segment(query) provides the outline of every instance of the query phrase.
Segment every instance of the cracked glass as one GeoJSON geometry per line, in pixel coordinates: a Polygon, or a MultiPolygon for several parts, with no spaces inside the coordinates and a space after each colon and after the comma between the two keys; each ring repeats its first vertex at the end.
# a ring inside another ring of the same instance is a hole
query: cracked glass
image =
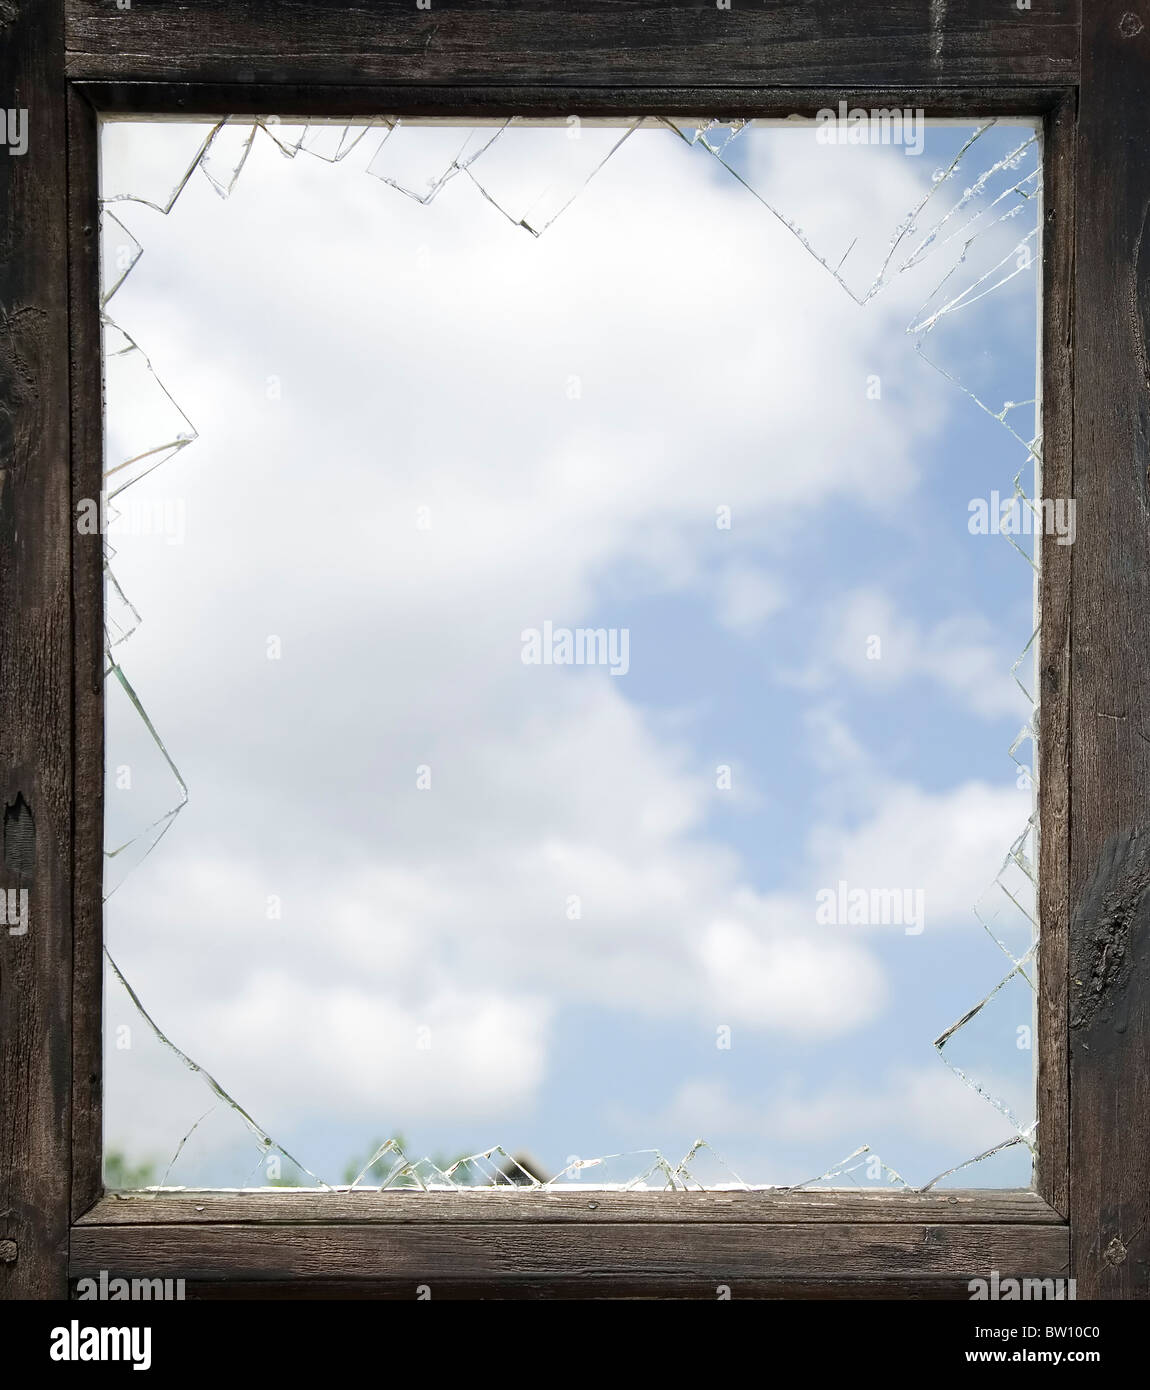
{"type": "Polygon", "coordinates": [[[1035,1144],[1037,537],[1073,543],[1073,505],[1042,495],[1038,362],[1041,148],[1033,121],[934,121],[913,110],[851,111],[843,105],[809,120],[630,119],[105,121],[101,138],[106,490],[80,506],[79,529],[101,528],[106,557],[105,1174],[109,1187],[904,1187],[1029,1185],[1035,1144]]]}

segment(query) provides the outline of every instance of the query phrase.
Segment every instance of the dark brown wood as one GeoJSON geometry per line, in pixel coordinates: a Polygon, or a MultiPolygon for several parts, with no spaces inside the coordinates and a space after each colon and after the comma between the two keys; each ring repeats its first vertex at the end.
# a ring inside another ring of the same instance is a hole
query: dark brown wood
{"type": "MultiPolygon", "coordinates": [[[[929,1194],[837,1193],[582,1194],[476,1193],[459,1197],[412,1195],[411,1194],[197,1193],[106,1198],[80,1219],[82,1225],[253,1225],[267,1228],[303,1224],[327,1227],[347,1223],[399,1225],[588,1222],[588,1201],[596,1201],[593,1223],[669,1222],[763,1224],[981,1224],[1060,1223],[1063,1217],[1038,1195],[1026,1193],[933,1193],[929,1194]]],[[[646,91],[639,99],[625,90],[558,92],[554,89],[424,89],[390,88],[341,94],[344,112],[397,111],[430,115],[532,111],[559,115],[572,109],[600,112],[728,109],[742,113],[777,115],[811,112],[836,101],[841,93],[808,91],[736,93],[646,91]]],[[[1033,111],[1058,103],[1048,123],[1048,204],[1059,207],[1067,183],[1074,108],[1066,93],[977,90],[908,94],[903,91],[881,95],[890,104],[932,100],[935,115],[992,110],[1033,111]]],[[[195,110],[215,114],[224,107],[207,104],[203,89],[89,84],[82,89],[101,108],[140,110],[159,104],[168,112],[195,110]]],[[[1061,221],[1047,222],[1047,271],[1063,302],[1063,316],[1054,318],[1043,349],[1054,370],[1069,374],[1066,289],[1071,244],[1065,211],[1061,221]]],[[[1044,1105],[1053,1104],[1043,1134],[1056,1136],[1038,1171],[1044,1194],[1065,1199],[1065,1138],[1059,1148],[1056,1133],[1065,1131],[1065,1103],[1059,1110],[1058,1061],[1066,1046],[1045,1045],[1044,1105]]],[[[1069,401],[1057,373],[1047,399],[1046,428],[1051,438],[1045,495],[1066,495],[1051,483],[1068,461],[1069,401]]],[[[1057,800],[1060,769],[1056,762],[1044,769],[1046,789],[1055,795],[1055,817],[1043,843],[1049,859],[1066,865],[1064,798],[1057,800]]],[[[1065,907],[1044,957],[1046,1002],[1058,1009],[1058,950],[1065,961],[1065,907]]],[[[1058,579],[1067,548],[1061,546],[1047,567],[1048,611],[1056,616],[1065,600],[1058,579]]],[[[340,95],[312,88],[300,94],[298,112],[332,112],[340,95]]],[[[250,111],[268,110],[279,92],[244,88],[250,111]]],[[[1046,669],[1056,669],[1064,631],[1055,622],[1046,669]]],[[[1044,715],[1051,726],[1066,718],[1066,707],[1048,695],[1044,715]]],[[[1049,903],[1058,903],[1058,869],[1045,892],[1049,903]]],[[[1061,969],[1062,1008],[1065,1012],[1065,968],[1061,969]]]]}
{"type": "MultiPolygon", "coordinates": [[[[1038,1143],[1034,1182],[1042,1196],[1064,1215],[1069,1211],[1069,1119],[1067,1018],[1069,913],[1069,787],[1071,588],[1073,549],[1050,534],[1043,537],[1041,561],[1039,696],[1040,701],[1038,906],[1041,929],[1038,966],[1038,1143]]],[[[1047,118],[1044,125],[1042,395],[1042,497],[1049,499],[1073,498],[1073,389],[1072,328],[1074,242],[1075,100],[1071,95],[1047,118]]]]}
{"type": "Polygon", "coordinates": [[[732,82],[711,85],[579,86],[532,82],[510,85],[384,83],[331,86],[292,83],[235,85],[217,83],[84,81],[73,84],[99,111],[110,114],[216,119],[222,114],[330,118],[399,115],[410,117],[503,118],[514,115],[562,119],[571,113],[608,118],[642,115],[772,117],[813,116],[822,109],[836,109],[839,101],[869,106],[920,108],[929,116],[1041,115],[1058,107],[1072,90],[1064,86],[950,85],[864,88],[735,86],[732,82]]]}
{"type": "Polygon", "coordinates": [[[414,1282],[512,1277],[577,1284],[621,1277],[652,1280],[670,1277],[723,1282],[740,1279],[989,1278],[990,1271],[1035,1277],[1065,1276],[1070,1242],[1065,1226],[1038,1224],[809,1223],[766,1225],[739,1223],[696,1224],[673,1222],[599,1225],[553,1223],[464,1223],[301,1225],[220,1225],[74,1226],[72,1238],[71,1276],[81,1277],[105,1270],[121,1275],[235,1280],[408,1279],[414,1282]]]}
{"type": "Polygon", "coordinates": [[[1150,236],[1150,12],[1121,0],[1095,0],[1085,9],[1078,137],[1074,327],[1075,365],[1074,484],[1078,507],[1072,591],[1071,900],[1073,905],[1070,971],[1071,1222],[1079,1297],[1150,1297],[1150,715],[1150,236]]]}
{"type": "Polygon", "coordinates": [[[1150,778],[1149,614],[1150,160],[1150,17],[1123,0],[1098,0],[1088,9],[1082,52],[1082,126],[1066,89],[1079,74],[1079,0],[1043,0],[1022,11],[1005,0],[737,0],[725,11],[706,0],[435,0],[426,12],[409,0],[154,0],[121,10],[107,0],[0,0],[0,90],[33,117],[27,156],[0,155],[0,783],[6,813],[0,887],[30,887],[33,924],[24,938],[0,930],[0,1240],[1,1296],[60,1294],[65,1286],[69,1205],[74,1216],[72,1274],[109,1268],[203,1279],[205,1291],[411,1296],[411,1281],[435,1277],[437,1296],[713,1297],[714,1282],[736,1280],[733,1297],[965,1296],[965,1278],[997,1269],[1031,1276],[1066,1273],[1071,1233],[1080,1296],[1150,1293],[1150,1018],[1150,840],[1144,807],[1150,778]],[[808,114],[854,96],[871,104],[920,106],[933,115],[1045,113],[1044,497],[1078,496],[1078,538],[1072,551],[1044,542],[1040,776],[1042,802],[1038,1193],[401,1194],[225,1193],[100,1198],[101,567],[99,546],[72,543],[75,501],[98,494],[101,438],[96,285],[94,108],[125,113],[322,115],[808,114]],[[66,100],[65,69],[82,83],[66,100]]]}
{"type": "Polygon", "coordinates": [[[344,0],[201,0],[135,4],[122,11],[106,0],[68,0],[68,69],[71,77],[230,83],[493,82],[523,81],[600,84],[710,83],[832,86],[1072,82],[1078,71],[1078,0],[1038,0],[1025,10],[1003,0],[851,0],[735,0],[727,10],[708,0],[437,0],[425,11],[410,0],[382,0],[351,5],[344,0]]]}
{"type": "MultiPolygon", "coordinates": [[[[74,625],[74,767],[76,807],[73,871],[72,1217],[89,1209],[102,1192],[102,1001],[104,726],[103,681],[103,536],[77,533],[73,545],[74,625]]],[[[96,113],[85,99],[71,90],[68,100],[69,188],[68,229],[70,264],[72,516],[82,501],[100,499],[103,472],[101,340],[99,297],[98,158],[96,113]]]]}
{"type": "MultiPolygon", "coordinates": [[[[437,1302],[460,1300],[703,1300],[808,1300],[929,1301],[970,1299],[967,1279],[924,1276],[909,1280],[892,1278],[860,1279],[778,1279],[740,1278],[723,1282],[686,1277],[620,1276],[570,1280],[562,1276],[550,1279],[490,1276],[478,1280],[436,1279],[434,1287],[426,1290],[437,1302]]],[[[185,1297],[187,1301],[248,1300],[334,1300],[413,1301],[426,1293],[411,1281],[325,1279],[310,1282],[294,1279],[287,1281],[185,1281],[185,1297]]]]}
{"type": "Polygon", "coordinates": [[[72,735],[69,447],[65,120],[61,0],[0,6],[0,91],[5,109],[24,111],[27,148],[23,154],[0,144],[0,804],[4,818],[0,888],[28,892],[26,926],[0,925],[0,1240],[7,1242],[0,1263],[0,1294],[9,1297],[60,1297],[66,1289],[70,1167],[71,912],[72,735]]]}
{"type": "Polygon", "coordinates": [[[1034,1192],[977,1190],[926,1193],[836,1190],[655,1192],[545,1191],[482,1189],[452,1193],[390,1191],[322,1192],[283,1189],[275,1191],[197,1191],[109,1194],[79,1220],[81,1225],[275,1224],[376,1224],[575,1223],[579,1224],[694,1223],[794,1224],[798,1223],[1063,1224],[1063,1218],[1034,1192]]]}

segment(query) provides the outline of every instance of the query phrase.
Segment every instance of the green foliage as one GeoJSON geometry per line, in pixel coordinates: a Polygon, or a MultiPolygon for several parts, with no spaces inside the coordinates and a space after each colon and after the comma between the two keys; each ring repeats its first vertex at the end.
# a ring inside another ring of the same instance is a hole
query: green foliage
{"type": "Polygon", "coordinates": [[[294,1172],[292,1175],[269,1179],[267,1185],[272,1187],[283,1188],[295,1188],[303,1186],[297,1175],[294,1172]]]}
{"type": "MultiPolygon", "coordinates": [[[[104,1183],[108,1190],[134,1190],[156,1185],[160,1180],[158,1164],[152,1160],[131,1161],[120,1149],[110,1149],[104,1155],[104,1183]]],[[[406,1155],[405,1139],[398,1134],[393,1137],[393,1144],[364,1176],[364,1183],[369,1186],[379,1184],[398,1162],[397,1149],[406,1155]]],[[[345,1185],[352,1185],[387,1141],[381,1138],[360,1156],[351,1158],[344,1166],[342,1180],[345,1185]]],[[[268,1186],[280,1188],[296,1188],[304,1186],[297,1169],[290,1173],[267,1181],[268,1186]]],[[[455,1158],[440,1154],[431,1156],[430,1162],[444,1172],[468,1155],[460,1155],[455,1158]]],[[[466,1186],[470,1171],[465,1167],[455,1174],[455,1180],[466,1186]]]]}
{"type": "Polygon", "coordinates": [[[130,1190],[143,1188],[156,1184],[158,1180],[156,1163],[149,1160],[134,1163],[130,1162],[122,1151],[113,1149],[105,1153],[103,1166],[105,1187],[109,1190],[130,1190]]]}
{"type": "MultiPolygon", "coordinates": [[[[378,1152],[389,1142],[384,1139],[377,1140],[368,1151],[359,1158],[353,1158],[344,1166],[342,1182],[350,1186],[362,1173],[365,1186],[379,1185],[400,1160],[399,1154],[411,1159],[407,1152],[405,1137],[398,1133],[390,1137],[392,1146],[383,1155],[378,1152]],[[379,1158],[369,1171],[365,1172],[373,1157],[379,1154],[379,1158]]],[[[429,1155],[429,1162],[445,1173],[455,1164],[468,1156],[464,1153],[453,1158],[441,1153],[429,1155]]],[[[466,1184],[466,1177],[461,1173],[456,1173],[455,1180],[466,1184]]]]}

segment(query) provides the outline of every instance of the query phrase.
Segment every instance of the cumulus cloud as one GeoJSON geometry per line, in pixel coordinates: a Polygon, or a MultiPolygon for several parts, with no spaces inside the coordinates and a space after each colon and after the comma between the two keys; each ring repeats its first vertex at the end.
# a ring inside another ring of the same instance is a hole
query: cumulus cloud
{"type": "Polygon", "coordinates": [[[1015,717],[1021,725],[1029,716],[1028,702],[1011,674],[1011,664],[1017,655],[980,613],[955,613],[926,625],[898,608],[889,596],[872,587],[837,596],[833,611],[825,616],[820,664],[810,667],[802,682],[814,686],[827,684],[836,670],[848,673],[865,689],[887,690],[916,679],[936,683],[963,707],[989,719],[1015,717]]]}
{"type": "MultiPolygon", "coordinates": [[[[976,1156],[1016,1135],[1006,1117],[940,1062],[934,1065],[894,1065],[877,1074],[872,1082],[815,1086],[801,1090],[785,1085],[751,1099],[721,1079],[690,1078],[678,1087],[663,1110],[643,1117],[652,1134],[704,1132],[721,1148],[726,1142],[746,1148],[757,1142],[768,1150],[806,1148],[840,1159],[865,1143],[908,1182],[923,1182],[937,1173],[901,1168],[902,1155],[910,1156],[927,1144],[934,1152],[954,1152],[956,1163],[976,1156]]],[[[992,1094],[1010,1096],[1025,1114],[1028,1098],[1020,1093],[1016,1079],[990,1072],[983,1078],[992,1094]]]]}
{"type": "MultiPolygon", "coordinates": [[[[843,312],[841,291],[787,234],[764,255],[763,213],[734,182],[700,181],[694,156],[666,133],[653,135],[642,165],[608,165],[588,198],[536,242],[522,237],[458,177],[426,209],[359,173],[280,159],[260,144],[228,204],[196,181],[168,220],[124,210],[148,251],[113,303],[199,429],[200,440],[135,488],[187,504],[186,544],[119,541],[114,570],[145,618],[122,659],[190,787],[190,803],[161,847],[115,894],[108,914],[112,949],[160,1024],[270,1126],[293,1116],[498,1115],[527,1111],[546,1085],[557,1019],[568,1007],[616,1009],[642,1020],[729,1021],[782,1038],[839,1038],[879,1016],[890,996],[884,970],[866,942],[816,928],[812,892],[837,876],[896,882],[926,871],[932,912],[955,917],[1016,830],[1018,799],[976,782],[934,795],[878,780],[861,787],[861,819],[827,814],[783,888],[757,887],[746,855],[713,830],[714,786],[677,711],[632,696],[604,672],[523,666],[518,635],[541,621],[626,625],[635,604],[701,599],[718,628],[751,639],[798,599],[784,573],[785,539],[833,498],[889,518],[918,483],[916,460],[947,414],[936,394],[876,415],[860,387],[880,345],[902,330],[922,285],[896,286],[870,317],[843,312]],[[618,213],[640,177],[639,214],[618,213]]],[[[855,626],[887,622],[882,681],[924,673],[988,716],[1004,711],[984,632],[920,628],[863,594],[848,606],[833,649],[852,671],[855,626]]],[[[109,761],[167,776],[145,731],[129,708],[112,715],[109,761]]],[[[632,680],[644,680],[668,634],[649,622],[632,632],[632,680]]],[[[109,458],[126,448],[134,398],[110,393],[109,458]]],[[[896,161],[883,166],[892,200],[909,191],[909,172],[896,161]]],[[[116,1092],[109,1120],[130,1135],[133,1102],[116,1092]]],[[[155,818],[136,785],[135,828],[155,818]]]]}
{"type": "Polygon", "coordinates": [[[975,897],[992,882],[1002,865],[1005,853],[1024,825],[1028,805],[1013,786],[995,787],[971,781],[944,793],[931,794],[908,784],[886,784],[871,816],[855,827],[819,825],[811,833],[811,855],[824,887],[842,881],[858,887],[912,887],[924,891],[928,925],[969,924],[975,897]]]}

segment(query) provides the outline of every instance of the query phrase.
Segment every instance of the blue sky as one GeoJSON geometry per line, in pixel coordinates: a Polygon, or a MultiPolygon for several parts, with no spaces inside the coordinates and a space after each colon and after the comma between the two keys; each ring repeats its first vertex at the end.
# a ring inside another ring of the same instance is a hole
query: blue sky
{"type": "MultiPolygon", "coordinates": [[[[973,128],[931,125],[918,157],[895,146],[826,147],[807,126],[744,128],[717,156],[657,125],[635,131],[538,238],[513,222],[552,215],[622,133],[595,128],[510,129],[423,204],[378,176],[423,193],[468,135],[420,126],[371,132],[340,162],[284,154],[261,130],[228,199],[197,171],[167,215],[130,200],[109,204],[104,262],[146,250],[107,308],[140,349],[108,361],[108,467],[187,432],[174,401],[199,434],[150,473],[132,463],[111,568],[142,622],[114,653],[189,789],[184,810],[170,769],[118,684],[109,684],[109,836],[108,941],[113,956],[158,1026],[315,1175],[338,1181],[348,1157],[399,1131],[414,1155],[508,1147],[553,1172],[578,1157],[658,1148],[675,1162],[701,1136],[752,1184],[812,1179],[862,1145],[916,1184],[1014,1134],[1010,1120],[949,1071],[930,1044],[1011,967],[972,912],[984,896],[1033,803],[1007,751],[1029,714],[1009,670],[1033,632],[1033,569],[1002,537],[970,534],[969,503],[1027,480],[1029,438],[1035,397],[1038,216],[1032,131],[1016,124],[987,129],[942,180],[973,128]],[[524,666],[520,633],[545,623],[628,630],[630,668],[524,666]],[[816,891],[838,884],[924,893],[924,930],[816,922],[816,891]],[[905,329],[957,299],[927,334],[905,329]],[[181,524],[145,535],[147,509],[181,524]],[[893,243],[887,282],[868,294],[893,243]]],[[[155,1038],[109,978],[106,1143],[170,1169],[168,1182],[230,1185],[267,1180],[259,1144],[155,1038]]],[[[1017,978],[946,1049],[1025,1126],[1032,1120],[1032,995],[1017,978]]],[[[105,126],[103,186],[162,201],[208,128],[105,126]]],[[[955,1181],[1024,1185],[1030,1156],[1018,1145],[955,1181]]],[[[246,133],[224,129],[209,170],[221,182],[246,133]]],[[[1016,956],[1030,943],[1017,913],[996,918],[1016,956]]],[[[889,1182],[865,1166],[836,1181],[889,1182]]]]}

